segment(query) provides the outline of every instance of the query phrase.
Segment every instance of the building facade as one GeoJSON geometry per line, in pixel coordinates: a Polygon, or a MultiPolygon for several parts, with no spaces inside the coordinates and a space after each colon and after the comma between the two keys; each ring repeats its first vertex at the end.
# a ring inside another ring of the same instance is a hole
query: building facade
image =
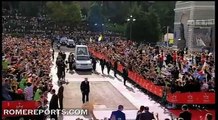
{"type": "Polygon", "coordinates": [[[211,51],[215,51],[215,2],[213,1],[176,1],[176,6],[174,10],[175,11],[174,28],[174,34],[175,44],[179,47],[183,46],[188,48],[188,50],[193,51],[199,51],[203,49],[201,48],[207,48],[211,50],[211,51]],[[183,24],[184,28],[184,37],[185,41],[181,41],[181,23],[183,24]]]}

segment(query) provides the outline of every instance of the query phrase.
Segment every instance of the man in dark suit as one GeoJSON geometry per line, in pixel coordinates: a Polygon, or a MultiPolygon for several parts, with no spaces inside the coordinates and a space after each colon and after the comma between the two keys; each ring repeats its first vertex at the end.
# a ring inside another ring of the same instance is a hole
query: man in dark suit
{"type": "Polygon", "coordinates": [[[188,106],[187,105],[183,105],[182,108],[183,112],[180,113],[179,117],[184,119],[185,120],[191,120],[192,118],[192,113],[188,111],[188,106]]]}
{"type": "Polygon", "coordinates": [[[110,120],[126,120],[125,113],[122,112],[124,108],[123,105],[120,105],[119,104],[118,109],[117,111],[114,111],[111,113],[110,120]]]}
{"type": "Polygon", "coordinates": [[[105,64],[106,63],[104,59],[101,59],[100,61],[101,71],[102,69],[102,74],[104,74],[104,70],[105,64]]]}
{"type": "Polygon", "coordinates": [[[94,73],[96,70],[96,64],[97,62],[95,58],[93,57],[91,57],[92,61],[93,69],[94,73]]]}
{"type": "Polygon", "coordinates": [[[85,78],[84,82],[83,80],[82,82],[80,86],[80,87],[82,94],[82,102],[85,103],[85,96],[86,98],[86,102],[90,101],[89,100],[89,96],[90,88],[88,78],[85,78]]]}
{"type": "MultiPolygon", "coordinates": [[[[36,116],[36,119],[38,120],[45,120],[45,116],[44,112],[41,113],[36,116]]],[[[38,111],[41,111],[45,109],[43,107],[41,101],[38,101],[39,104],[38,111]]]]}
{"type": "MultiPolygon", "coordinates": [[[[74,54],[71,52],[68,57],[68,61],[70,73],[73,69],[74,57],[74,54]]],[[[68,71],[68,70],[67,69],[67,71],[68,71]]]]}
{"type": "Polygon", "coordinates": [[[58,95],[57,93],[59,100],[60,109],[63,110],[63,96],[64,88],[62,84],[63,84],[61,81],[60,86],[58,90],[58,95]]]}
{"type": "MultiPolygon", "coordinates": [[[[52,95],[49,106],[49,110],[54,110],[58,109],[58,97],[55,93],[55,91],[53,88],[51,92],[52,95]]],[[[50,118],[55,120],[59,120],[57,118],[57,113],[54,113],[50,115],[50,118]]]]}
{"type": "Polygon", "coordinates": [[[155,119],[153,114],[149,112],[149,107],[146,106],[144,109],[145,112],[137,115],[137,116],[136,120],[151,120],[155,119]]]}
{"type": "Polygon", "coordinates": [[[126,81],[128,78],[128,71],[126,67],[123,69],[123,74],[122,75],[124,80],[124,84],[126,87],[126,81]]]}
{"type": "Polygon", "coordinates": [[[106,64],[108,76],[110,73],[110,72],[112,65],[110,61],[107,61],[106,64]]]}
{"type": "Polygon", "coordinates": [[[117,59],[114,63],[114,77],[118,77],[116,75],[117,73],[118,63],[117,59]]]}

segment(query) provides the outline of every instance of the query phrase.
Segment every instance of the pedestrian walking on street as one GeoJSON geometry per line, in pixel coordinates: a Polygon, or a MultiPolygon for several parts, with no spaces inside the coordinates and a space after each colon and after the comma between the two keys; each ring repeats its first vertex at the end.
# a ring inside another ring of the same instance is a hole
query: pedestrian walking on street
{"type": "Polygon", "coordinates": [[[93,56],[92,59],[93,71],[96,71],[96,64],[97,62],[95,58],[93,56]]]}
{"type": "Polygon", "coordinates": [[[126,120],[126,118],[125,113],[122,112],[124,108],[123,105],[119,105],[118,108],[118,110],[116,111],[114,111],[111,113],[110,120],[126,120]]]}
{"type": "Polygon", "coordinates": [[[112,65],[110,61],[107,61],[106,64],[108,76],[110,73],[110,72],[112,65]]]}
{"type": "Polygon", "coordinates": [[[104,74],[104,70],[105,64],[106,63],[104,59],[101,59],[100,61],[101,71],[102,69],[102,74],[104,74]]]}
{"type": "Polygon", "coordinates": [[[58,95],[57,93],[59,100],[59,105],[61,110],[63,110],[63,95],[64,89],[63,84],[64,83],[60,82],[60,86],[58,90],[58,95]]]}
{"type": "Polygon", "coordinates": [[[82,93],[82,102],[84,103],[89,101],[89,96],[90,88],[88,78],[85,78],[85,80],[81,82],[80,88],[82,93]],[[86,102],[85,100],[86,97],[86,102]]]}
{"type": "MultiPolygon", "coordinates": [[[[69,71],[70,73],[73,69],[74,57],[74,56],[72,52],[71,52],[68,57],[69,71]]],[[[68,72],[68,69],[67,70],[68,72]]]]}
{"type": "Polygon", "coordinates": [[[122,77],[123,75],[124,83],[125,87],[126,85],[126,81],[128,78],[128,71],[126,67],[124,67],[122,77]]]}
{"type": "Polygon", "coordinates": [[[114,77],[118,77],[116,76],[117,72],[118,64],[118,60],[116,60],[114,64],[114,77]]]}
{"type": "MultiPolygon", "coordinates": [[[[58,97],[55,93],[55,89],[54,88],[51,92],[52,95],[49,106],[49,110],[57,110],[59,108],[58,105],[58,97]]],[[[51,113],[50,117],[51,119],[52,120],[58,120],[57,115],[57,113],[51,113]]]]}

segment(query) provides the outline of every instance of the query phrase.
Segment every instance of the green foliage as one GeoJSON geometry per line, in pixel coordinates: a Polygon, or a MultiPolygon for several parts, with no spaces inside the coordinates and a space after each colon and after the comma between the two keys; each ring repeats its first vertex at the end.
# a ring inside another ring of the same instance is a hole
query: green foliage
{"type": "Polygon", "coordinates": [[[117,33],[124,34],[126,29],[126,26],[125,25],[115,24],[110,23],[108,24],[107,25],[107,30],[110,31],[117,33]]]}
{"type": "MultiPolygon", "coordinates": [[[[174,24],[173,25],[174,19],[174,14],[175,2],[177,1],[166,1],[168,2],[162,1],[157,1],[153,6],[153,7],[156,11],[157,15],[159,16],[161,28],[163,28],[165,26],[169,26],[170,30],[170,32],[173,32],[173,28],[174,24]]],[[[164,30],[161,32],[166,33],[166,29],[162,29],[164,30]]]]}
{"type": "Polygon", "coordinates": [[[157,42],[159,40],[160,36],[160,30],[159,19],[158,17],[152,8],[150,8],[148,12],[144,12],[142,11],[142,7],[135,5],[134,6],[132,12],[133,18],[137,19],[135,20],[137,21],[130,23],[129,21],[126,31],[127,38],[130,39],[130,24],[132,24],[132,40],[139,42],[157,42]]]}
{"type": "Polygon", "coordinates": [[[125,21],[129,13],[130,7],[130,3],[132,2],[122,1],[118,1],[114,2],[110,1],[104,1],[103,4],[102,9],[103,7],[102,11],[105,17],[105,18],[110,19],[112,23],[124,24],[127,21],[125,21]]]}
{"type": "Polygon", "coordinates": [[[61,2],[47,2],[46,5],[47,9],[47,13],[50,18],[58,24],[61,25],[73,25],[77,24],[81,22],[81,13],[80,6],[72,2],[68,2],[68,4],[64,4],[61,2]]]}
{"type": "Polygon", "coordinates": [[[19,2],[19,10],[22,14],[24,16],[28,16],[33,17],[34,16],[38,16],[40,10],[42,6],[41,7],[41,2],[33,1],[23,1],[19,2]]]}
{"type": "MultiPolygon", "coordinates": [[[[99,3],[95,2],[94,2],[89,9],[88,16],[88,18],[87,18],[91,28],[93,29],[97,27],[93,25],[95,24],[96,23],[99,25],[104,24],[105,19],[104,18],[103,14],[102,13],[102,9],[99,3]]],[[[97,29],[102,29],[101,26],[96,26],[99,28],[97,29]]]]}

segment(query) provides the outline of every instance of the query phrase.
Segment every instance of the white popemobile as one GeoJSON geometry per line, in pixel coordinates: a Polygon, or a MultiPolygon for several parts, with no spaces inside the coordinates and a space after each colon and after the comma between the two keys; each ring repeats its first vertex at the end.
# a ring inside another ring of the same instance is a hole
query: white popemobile
{"type": "Polygon", "coordinates": [[[89,50],[88,52],[88,47],[85,45],[76,45],[75,50],[75,70],[92,70],[92,61],[90,57],[89,50]]]}

